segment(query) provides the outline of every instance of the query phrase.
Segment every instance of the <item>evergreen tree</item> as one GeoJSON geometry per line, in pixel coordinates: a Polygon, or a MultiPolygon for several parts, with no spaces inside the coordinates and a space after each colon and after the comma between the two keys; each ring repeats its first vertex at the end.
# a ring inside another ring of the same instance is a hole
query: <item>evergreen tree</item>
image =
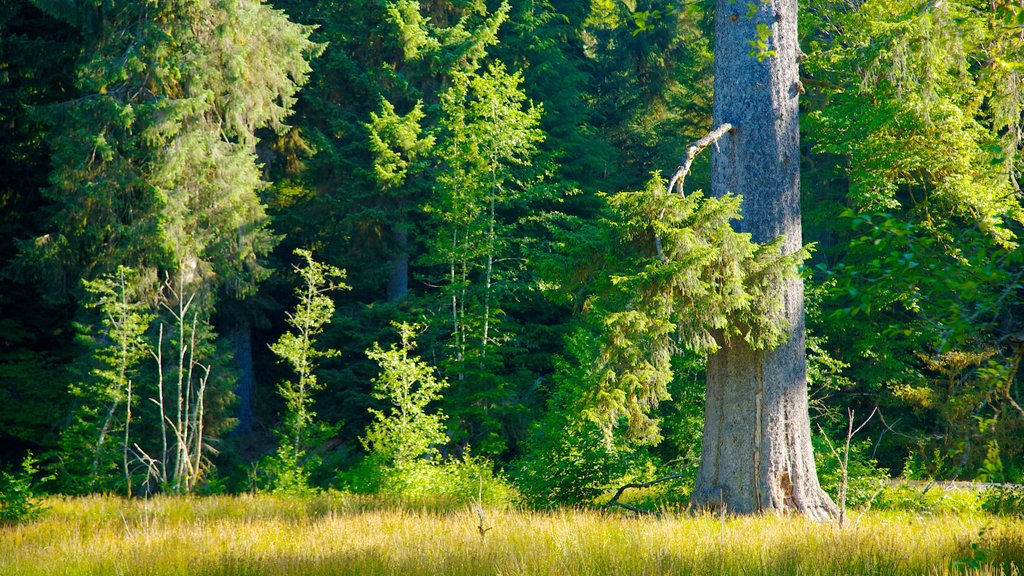
{"type": "Polygon", "coordinates": [[[74,28],[43,13],[26,0],[13,0],[0,6],[0,123],[4,128],[0,133],[0,241],[0,423],[0,443],[11,450],[11,457],[27,448],[41,454],[56,448],[60,428],[67,423],[53,414],[67,414],[72,400],[68,395],[65,366],[74,354],[74,331],[69,322],[71,312],[66,304],[40,298],[39,289],[18,258],[19,240],[44,233],[50,212],[40,193],[50,166],[49,150],[39,109],[76,95],[72,72],[81,39],[74,28]]]}
{"type": "Polygon", "coordinates": [[[257,193],[264,186],[255,156],[256,130],[266,126],[282,132],[297,90],[309,71],[307,60],[318,48],[308,40],[309,29],[289,23],[281,13],[252,0],[221,3],[167,3],[158,5],[111,1],[99,6],[72,6],[40,1],[40,7],[78,27],[87,41],[77,67],[77,85],[83,96],[53,109],[54,166],[47,195],[57,206],[52,233],[37,240],[31,251],[43,262],[55,264],[67,277],[90,277],[123,262],[147,270],[172,271],[202,285],[201,297],[210,301],[219,289],[230,295],[246,295],[267,274],[258,260],[274,243],[257,193]]]}
{"type": "MultiPolygon", "coordinates": [[[[214,336],[207,325],[218,296],[247,296],[267,274],[261,260],[275,243],[258,193],[265,187],[256,155],[257,131],[266,128],[282,133],[298,89],[310,71],[308,59],[320,49],[308,39],[311,29],[290,23],[283,14],[258,1],[137,3],[114,0],[86,5],[39,0],[37,7],[77,29],[84,42],[74,71],[78,97],[50,107],[46,115],[52,127],[47,137],[53,151],[49,185],[43,192],[53,207],[48,232],[23,245],[23,254],[40,270],[57,273],[46,284],[51,293],[80,293],[66,278],[97,278],[123,264],[138,269],[151,307],[164,302],[169,315],[184,297],[197,315],[194,326],[209,333],[195,336],[202,342],[214,336]]],[[[209,433],[227,422],[230,388],[211,382],[207,416],[209,433]]],[[[215,381],[228,371],[214,370],[215,381]]],[[[178,318],[177,325],[194,325],[178,318]]]]}

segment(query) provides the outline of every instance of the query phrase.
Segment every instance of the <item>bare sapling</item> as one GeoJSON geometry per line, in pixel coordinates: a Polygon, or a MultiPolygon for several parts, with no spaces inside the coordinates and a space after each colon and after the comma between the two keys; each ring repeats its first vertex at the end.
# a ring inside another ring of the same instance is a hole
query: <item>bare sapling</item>
{"type": "Polygon", "coordinates": [[[848,487],[848,467],[852,438],[868,424],[878,410],[877,405],[861,424],[854,428],[855,411],[848,409],[848,425],[843,452],[841,456],[825,433],[819,425],[819,430],[832,453],[839,463],[841,474],[839,492],[839,508],[838,521],[840,528],[845,528],[847,524],[846,506],[848,487]]]}

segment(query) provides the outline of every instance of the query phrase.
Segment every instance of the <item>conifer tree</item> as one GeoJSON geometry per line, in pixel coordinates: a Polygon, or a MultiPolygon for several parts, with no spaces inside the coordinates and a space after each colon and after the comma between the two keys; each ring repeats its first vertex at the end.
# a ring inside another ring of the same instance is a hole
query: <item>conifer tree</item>
{"type": "Polygon", "coordinates": [[[283,14],[257,1],[140,3],[111,0],[95,6],[38,0],[39,7],[79,28],[86,40],[77,67],[77,83],[82,96],[54,108],[51,115],[54,158],[47,195],[56,205],[51,234],[38,238],[29,250],[44,263],[56,265],[67,277],[93,277],[121,263],[137,267],[155,281],[155,270],[185,275],[200,286],[207,308],[218,291],[234,296],[249,294],[266,273],[259,260],[274,243],[258,193],[264,186],[255,154],[258,128],[283,130],[297,91],[310,69],[307,61],[319,48],[308,40],[310,29],[289,23],[283,14]]]}
{"type": "MultiPolygon", "coordinates": [[[[47,286],[53,292],[79,293],[65,278],[97,278],[123,264],[138,270],[147,295],[144,299],[154,307],[170,294],[161,287],[174,285],[178,298],[189,298],[203,342],[213,335],[208,323],[218,297],[247,297],[268,274],[262,260],[278,240],[271,232],[260,194],[265,186],[256,154],[257,130],[284,131],[297,92],[310,71],[308,61],[320,48],[309,40],[310,28],[290,23],[284,14],[257,0],[142,2],[112,0],[88,4],[38,0],[37,7],[79,29],[84,42],[74,71],[79,97],[50,107],[48,141],[53,151],[49,187],[43,192],[54,208],[47,233],[24,245],[25,253],[42,270],[55,271],[61,276],[47,286]]],[[[211,386],[207,418],[224,424],[231,394],[224,371],[213,370],[219,385],[211,386]]],[[[178,309],[178,302],[163,302],[167,310],[178,309]]]]}

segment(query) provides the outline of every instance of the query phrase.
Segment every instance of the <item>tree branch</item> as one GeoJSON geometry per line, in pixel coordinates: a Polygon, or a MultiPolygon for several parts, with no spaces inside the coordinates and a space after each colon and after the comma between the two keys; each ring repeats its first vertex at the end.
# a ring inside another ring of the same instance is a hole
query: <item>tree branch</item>
{"type": "Polygon", "coordinates": [[[629,505],[618,502],[618,500],[626,490],[631,488],[640,489],[648,488],[656,484],[685,477],[681,473],[662,477],[643,483],[629,483],[620,487],[615,494],[603,507],[610,508],[613,506],[618,506],[632,511],[637,513],[646,514],[653,514],[654,512],[648,511],[629,505]]]}
{"type": "Polygon", "coordinates": [[[670,180],[667,190],[670,195],[674,187],[678,185],[680,196],[684,196],[683,183],[690,170],[695,157],[705,148],[710,145],[715,143],[727,133],[733,131],[733,126],[729,123],[723,123],[706,135],[693,143],[687,148],[681,165],[670,180]]]}
{"type": "MultiPolygon", "coordinates": [[[[687,147],[681,164],[670,180],[666,190],[669,196],[677,185],[681,197],[685,197],[683,185],[685,178],[690,170],[695,157],[706,147],[715,143],[727,133],[733,131],[733,126],[729,123],[724,123],[687,147]]],[[[658,259],[663,263],[667,262],[662,246],[660,235],[656,230],[655,235],[655,245],[658,259]]],[[[659,215],[658,221],[663,219],[666,209],[664,207],[659,215]]]]}

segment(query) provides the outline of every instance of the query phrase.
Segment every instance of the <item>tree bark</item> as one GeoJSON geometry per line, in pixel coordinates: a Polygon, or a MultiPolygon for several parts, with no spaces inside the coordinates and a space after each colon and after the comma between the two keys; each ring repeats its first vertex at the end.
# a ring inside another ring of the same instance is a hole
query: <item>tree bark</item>
{"type": "Polygon", "coordinates": [[[393,225],[392,234],[394,243],[392,258],[392,270],[387,288],[386,298],[389,303],[401,301],[407,296],[409,287],[409,249],[408,244],[409,236],[408,225],[402,221],[393,225]]]}
{"type": "Polygon", "coordinates": [[[255,379],[252,343],[252,326],[250,320],[243,314],[239,314],[229,329],[229,338],[233,344],[236,369],[238,370],[238,377],[235,387],[235,392],[238,403],[237,415],[238,419],[234,433],[245,437],[253,432],[254,414],[253,408],[255,392],[255,379]]]}
{"type": "MultiPolygon", "coordinates": [[[[778,288],[783,295],[785,320],[793,327],[790,339],[774,350],[755,350],[738,338],[724,343],[721,349],[709,358],[702,457],[693,497],[694,505],[734,513],[795,512],[823,520],[833,517],[837,508],[818,483],[811,445],[806,380],[803,290],[802,280],[795,279],[778,288]]],[[[736,226],[762,244],[784,235],[784,250],[789,254],[801,248],[798,99],[799,95],[797,28],[797,0],[762,0],[752,16],[750,3],[718,0],[715,19],[714,125],[732,124],[733,130],[719,141],[712,157],[712,193],[719,197],[728,192],[743,195],[743,218],[736,226]],[[760,60],[751,51],[751,42],[758,38],[758,23],[770,27],[767,45],[776,53],[760,60]]]]}

